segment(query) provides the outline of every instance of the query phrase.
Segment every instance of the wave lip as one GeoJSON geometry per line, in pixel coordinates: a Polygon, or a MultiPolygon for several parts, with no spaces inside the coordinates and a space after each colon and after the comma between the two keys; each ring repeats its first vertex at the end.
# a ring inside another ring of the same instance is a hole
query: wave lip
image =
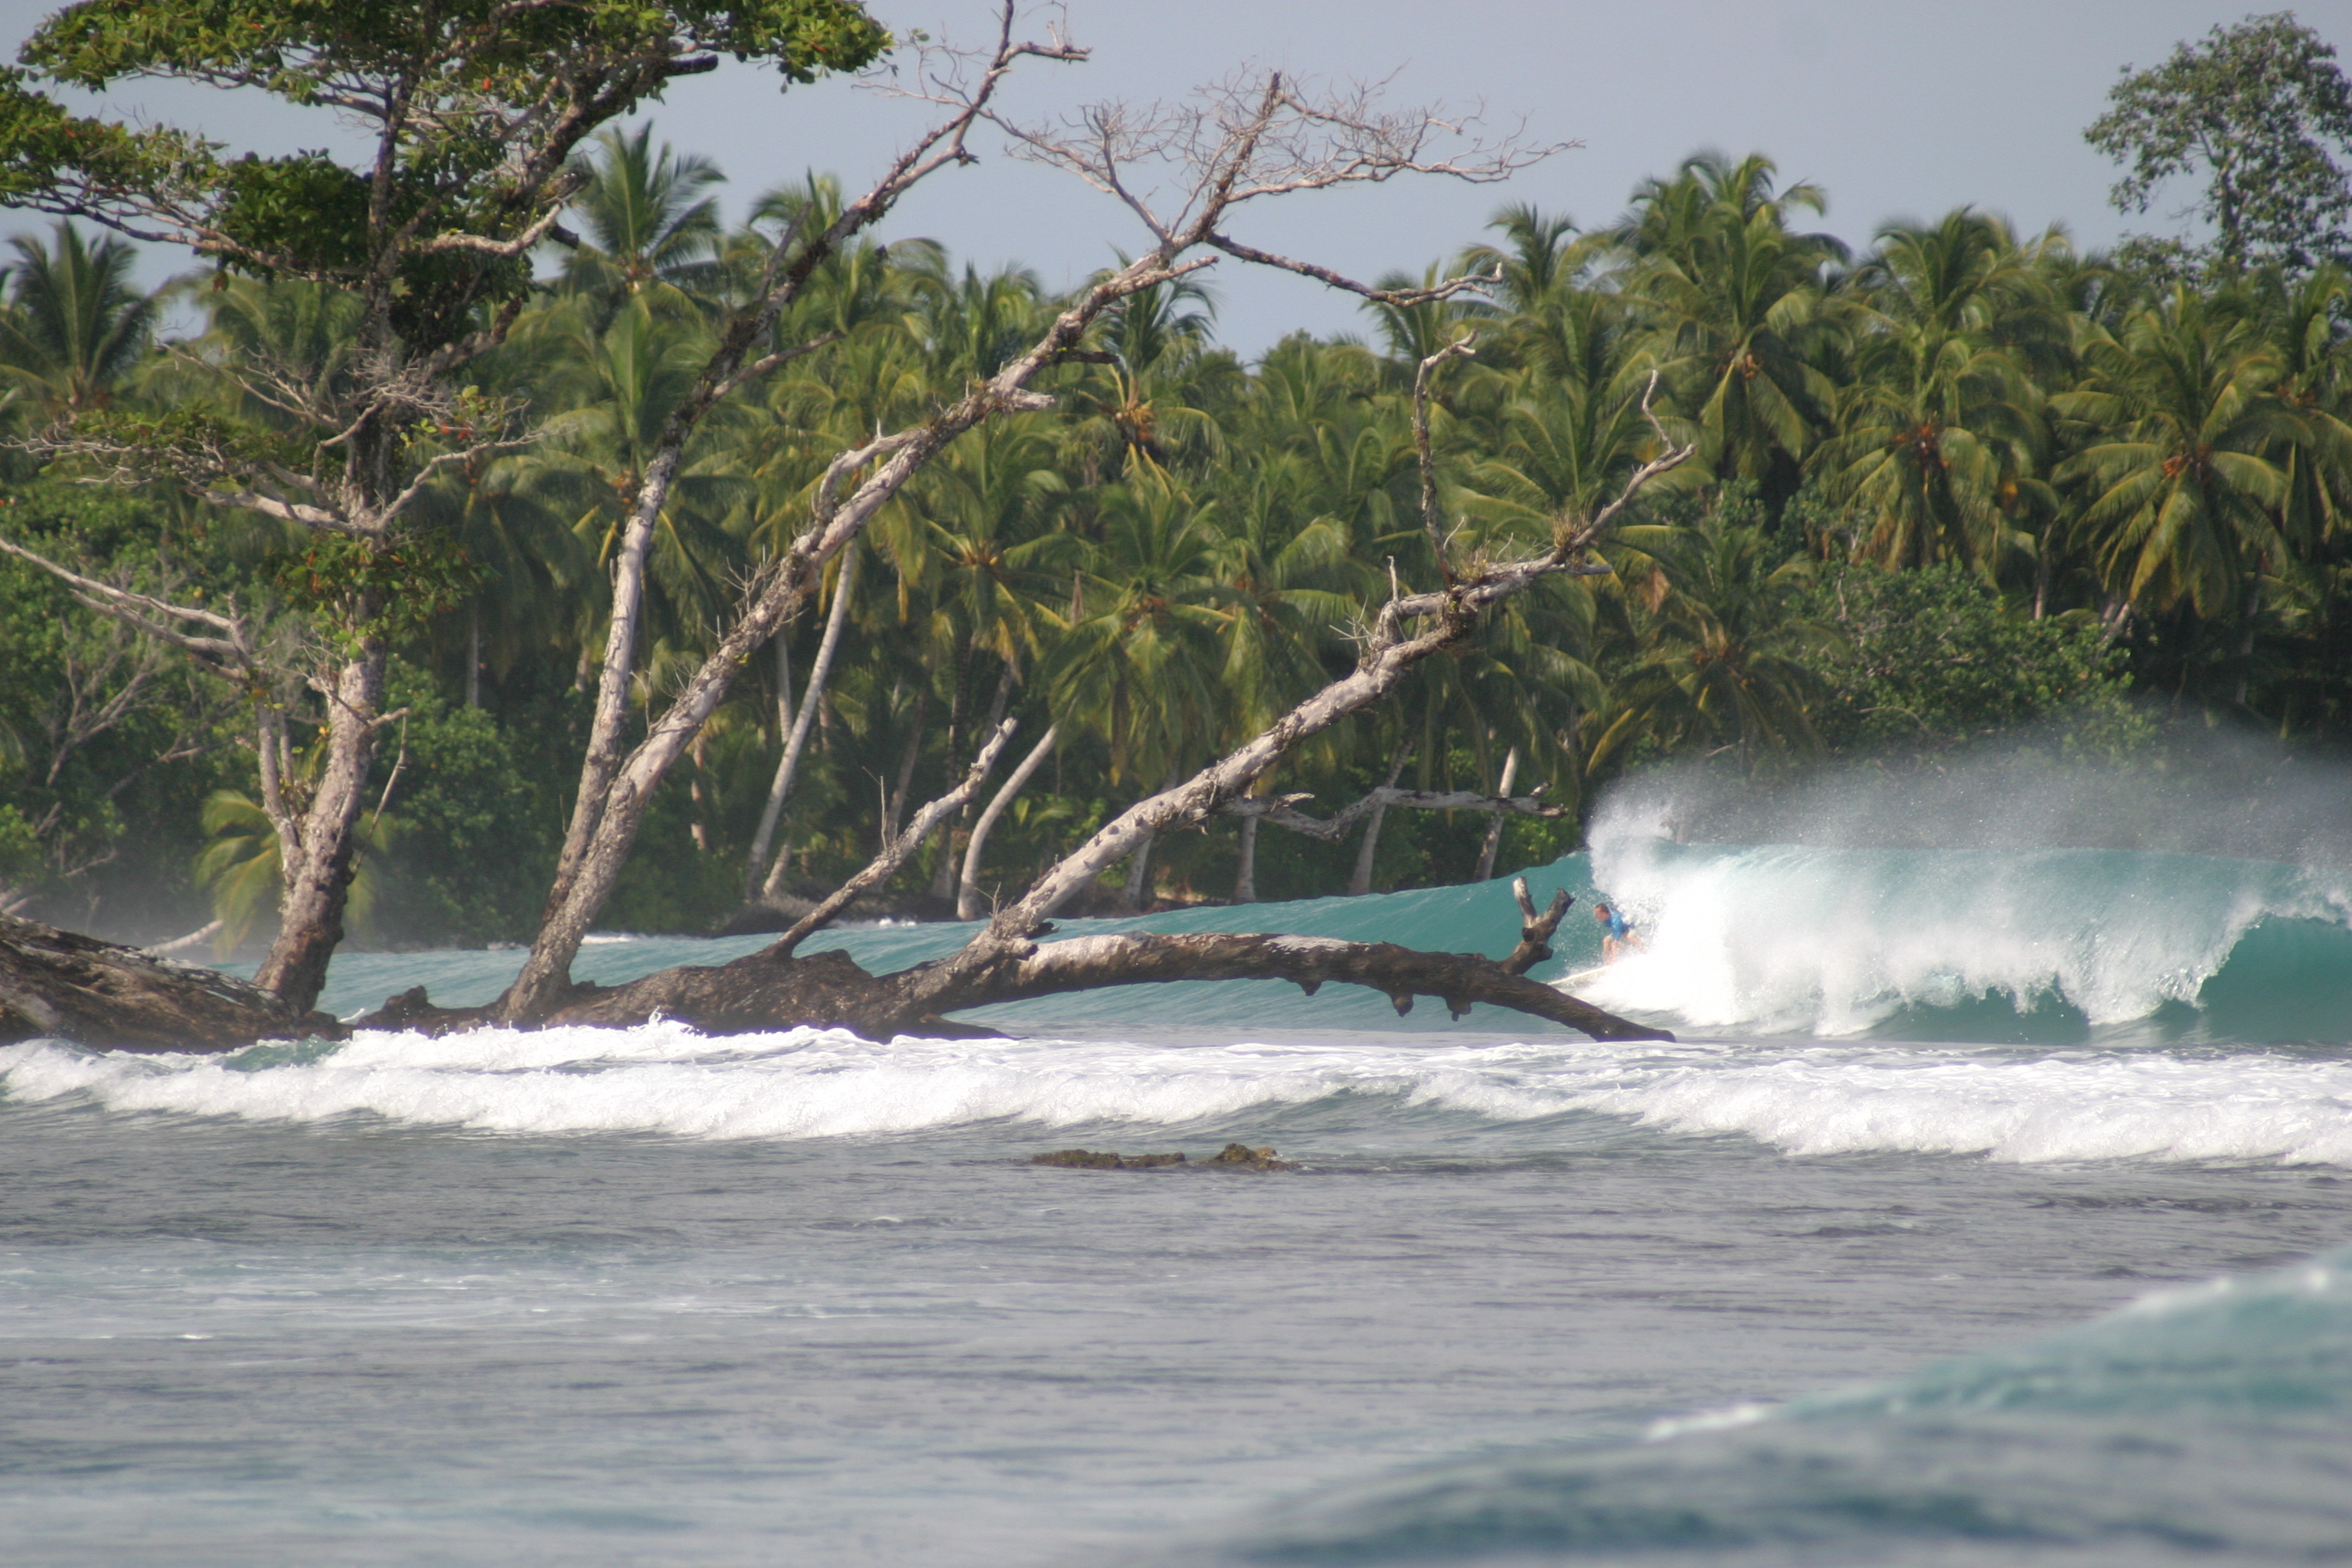
{"type": "Polygon", "coordinates": [[[2345,957],[2352,958],[2352,897],[2332,874],[2284,865],[2195,856],[2088,849],[1845,849],[1791,845],[1696,847],[1626,835],[1595,843],[1595,880],[1637,916],[1648,946],[1582,985],[1590,999],[1616,1010],[1679,1019],[1693,1026],[1840,1037],[1866,1033],[1911,1010],[1955,1009],[1994,996],[2019,1016],[2058,1005],[2092,1027],[2146,1019],[2169,1005],[2191,1007],[2257,927],[2312,922],[2334,929],[2345,957]]]}

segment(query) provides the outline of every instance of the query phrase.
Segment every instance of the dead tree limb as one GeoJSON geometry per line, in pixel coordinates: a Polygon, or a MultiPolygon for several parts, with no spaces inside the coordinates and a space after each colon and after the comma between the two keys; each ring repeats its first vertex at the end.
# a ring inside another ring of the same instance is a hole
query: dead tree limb
{"type": "Polygon", "coordinates": [[[799,763],[824,700],[831,671],[852,605],[858,562],[858,551],[844,551],[835,586],[835,599],[824,628],[798,715],[791,727],[761,815],[746,868],[746,897],[756,889],[764,898],[781,893],[785,878],[786,856],[779,849],[772,865],[767,857],[777,823],[795,781],[799,763]]]}
{"type": "Polygon", "coordinates": [[[887,880],[944,820],[957,813],[974,796],[1008,743],[1019,721],[1003,720],[956,787],[921,808],[904,832],[896,836],[868,865],[793,924],[765,952],[773,958],[789,958],[803,940],[835,918],[861,894],[887,880]]]}
{"type": "Polygon", "coordinates": [[[1327,982],[1360,985],[1381,993],[1402,1016],[1420,995],[1437,998],[1457,1020],[1480,1002],[1550,1021],[1605,1040],[1672,1039],[1671,1034],[1607,1013],[1512,968],[1532,963],[1568,903],[1563,893],[1549,912],[1523,923],[1520,945],[1502,963],[1480,955],[1421,952],[1392,944],[1271,933],[1110,933],[1038,943],[1015,961],[957,973],[951,960],[885,975],[871,975],[838,949],[803,958],[779,958],[771,948],[718,966],[681,966],[617,987],[576,986],[549,1019],[551,1024],[634,1025],[657,1015],[718,1035],[764,1031],[794,1025],[843,1027],[870,1038],[973,1031],[945,1020],[944,1013],[1110,986],[1194,981],[1282,980],[1313,994],[1327,982]]]}
{"type": "Polygon", "coordinates": [[[1435,468],[1429,415],[1433,371],[1452,358],[1475,356],[1475,333],[1449,343],[1418,363],[1412,394],[1412,424],[1420,472],[1423,522],[1443,582],[1450,585],[1455,579],[1439,506],[1435,468]]]}
{"type": "MultiPolygon", "coordinates": [[[[1484,882],[1491,878],[1504,825],[1504,814],[1497,813],[1493,818],[1483,840],[1480,857],[1472,881],[1484,882]]],[[[1508,797],[1518,769],[1520,750],[1515,745],[1508,750],[1499,782],[1499,795],[1508,797]]],[[[1539,784],[1536,794],[1545,786],[1539,784]]]]}
{"type": "Polygon", "coordinates": [[[972,828],[962,859],[957,901],[957,919],[976,920],[981,912],[978,876],[984,847],[1000,817],[1052,752],[1058,740],[1058,724],[1052,725],[993,796],[972,828]]]}
{"type": "Polygon", "coordinates": [[[1327,819],[1312,817],[1296,810],[1297,804],[1312,798],[1305,795],[1240,798],[1220,805],[1217,814],[1264,820],[1322,842],[1337,842],[1375,805],[1420,809],[1459,810],[1551,818],[1568,816],[1567,808],[1543,803],[1538,790],[1524,796],[1489,796],[1469,792],[1435,792],[1379,787],[1327,819]]]}
{"type": "Polygon", "coordinates": [[[1557,890],[1546,910],[1538,912],[1526,878],[1518,877],[1513,879],[1513,892],[1523,919],[1519,942],[1502,963],[1502,967],[1511,973],[1523,975],[1534,965],[1555,956],[1549,943],[1574,900],[1565,888],[1557,890]]]}
{"type": "MultiPolygon", "coordinates": [[[[836,458],[815,491],[809,527],[749,584],[735,621],[633,752],[622,757],[615,697],[605,693],[567,839],[532,952],[499,1009],[512,1023],[541,1018],[568,994],[570,963],[619,875],[656,786],[715,710],[750,655],[805,605],[814,573],[846,545],[922,466],[964,432],[1000,414],[1053,405],[1028,384],[1071,352],[1114,303],[1207,267],[1233,250],[1217,228],[1238,205],[1268,196],[1428,173],[1473,181],[1497,180],[1556,150],[1479,140],[1433,110],[1384,110],[1364,87],[1311,99],[1276,72],[1254,88],[1228,82],[1186,108],[1136,110],[1116,104],[1096,106],[1057,127],[1019,126],[993,105],[993,87],[1023,52],[1079,59],[1084,51],[1012,45],[1008,9],[994,57],[976,85],[928,75],[915,95],[948,109],[947,125],[894,168],[894,182],[965,153],[963,139],[982,120],[1006,132],[1015,153],[1071,171],[1126,203],[1155,237],[1151,249],[1079,292],[1033,345],[927,420],[836,458]],[[1129,176],[1172,168],[1182,172],[1173,208],[1158,209],[1129,176]],[[1431,149],[1448,137],[1468,142],[1457,156],[1440,156],[1431,149]],[[872,471],[841,500],[841,489],[871,464],[872,471]]],[[[1132,810],[1121,817],[1118,860],[1134,856],[1169,817],[1144,824],[1132,810]]],[[[1403,291],[1356,289],[1387,303],[1411,303],[1403,291]]],[[[1440,288],[1481,288],[1486,279],[1463,279],[1440,288]]],[[[607,685],[627,674],[608,659],[607,685]]],[[[1055,889],[1055,905],[1075,889],[1076,880],[1055,889]]],[[[613,643],[622,643],[617,594],[613,643]]]]}
{"type": "Polygon", "coordinates": [[[1042,876],[1024,899],[999,910],[987,930],[948,963],[961,973],[1018,959],[1032,946],[1033,935],[1066,900],[1133,850],[1138,842],[1174,823],[1201,821],[1241,796],[1290,750],[1332,725],[1388,698],[1416,665],[1468,639],[1483,611],[1555,574],[1607,572],[1584,557],[1643,487],[1690,459],[1696,444],[1675,444],[1651,409],[1659,378],[1653,373],[1641,405],[1660,441],[1660,451],[1630,475],[1619,496],[1590,519],[1564,516],[1555,523],[1553,548],[1530,559],[1487,565],[1474,577],[1431,593],[1395,595],[1382,607],[1364,637],[1357,668],[1303,700],[1251,739],[1181,784],[1132,805],[1042,876]]]}
{"type": "MultiPolygon", "coordinates": [[[[559,948],[564,970],[587,927],[572,891],[583,870],[595,883],[602,870],[589,862],[609,855],[613,837],[603,833],[604,817],[617,805],[625,816],[640,811],[644,798],[623,775],[631,755],[625,744],[637,628],[643,611],[647,560],[655,532],[688,443],[713,407],[782,360],[755,352],[773,336],[784,311],[802,297],[824,263],[886,216],[907,192],[942,169],[973,161],[966,142],[1005,78],[1024,58],[1082,61],[1087,53],[1056,41],[1040,45],[1014,39],[1016,5],[1007,0],[999,12],[998,36],[974,83],[957,75],[960,57],[927,50],[920,71],[951,111],[897,158],[878,181],[816,233],[803,235],[796,225],[772,247],[757,286],[726,322],[695,384],[668,416],[646,463],[616,558],[604,666],[578,791],[541,922],[557,936],[554,947],[537,942],[520,987],[524,999],[561,983],[551,959],[559,948]]],[[[878,442],[835,461],[820,488],[820,511],[843,476],[882,454],[878,442]]],[[[820,538],[833,547],[784,563],[784,576],[795,579],[836,553],[843,540],[820,538]]],[[[630,820],[621,837],[633,842],[635,824],[630,820]]],[[[896,439],[904,447],[918,438],[911,431],[896,439]]]]}

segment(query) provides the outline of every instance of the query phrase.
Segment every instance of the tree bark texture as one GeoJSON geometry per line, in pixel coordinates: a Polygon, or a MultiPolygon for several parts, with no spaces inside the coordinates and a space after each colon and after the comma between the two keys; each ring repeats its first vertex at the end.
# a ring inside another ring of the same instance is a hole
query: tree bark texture
{"type": "Polygon", "coordinates": [[[859,552],[846,551],[836,576],[834,602],[803,699],[799,714],[791,724],[789,738],[772,784],[751,854],[748,876],[759,876],[761,865],[766,867],[759,889],[761,896],[772,897],[782,890],[786,863],[782,848],[770,862],[767,850],[780,815],[796,780],[798,768],[813,728],[824,710],[824,697],[853,601],[859,552]]]}
{"type": "Polygon", "coordinates": [[[329,962],[343,936],[342,918],[356,851],[355,825],[364,805],[368,773],[373,763],[388,653],[381,638],[370,637],[340,673],[331,700],[326,764],[299,826],[299,854],[288,862],[278,933],[257,973],[255,983],[300,1014],[311,1008],[324,985],[329,962]]]}
{"type": "MultiPolygon", "coordinates": [[[[1504,825],[1504,816],[1497,812],[1486,830],[1473,882],[1484,882],[1491,878],[1504,825]]],[[[1497,794],[1499,797],[1508,798],[1517,776],[1519,761],[1518,748],[1515,745],[1508,750],[1500,777],[1497,794]]]]}
{"type": "Polygon", "coordinates": [[[257,986],[211,969],[153,956],[125,947],[12,917],[0,916],[0,1046],[48,1036],[99,1048],[163,1052],[209,1052],[239,1049],[260,1039],[342,1035],[343,1026],[329,1016],[296,1007],[257,986]]]}
{"type": "Polygon", "coordinates": [[[998,820],[1055,749],[1058,737],[1058,725],[1048,730],[992,799],[972,829],[962,860],[957,900],[957,919],[967,921],[978,919],[982,913],[978,875],[984,847],[998,820]]]}

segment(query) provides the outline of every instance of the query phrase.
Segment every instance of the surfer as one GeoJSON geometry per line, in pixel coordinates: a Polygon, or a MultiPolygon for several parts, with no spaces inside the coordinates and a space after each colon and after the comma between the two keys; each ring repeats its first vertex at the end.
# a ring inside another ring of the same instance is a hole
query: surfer
{"type": "Polygon", "coordinates": [[[1620,911],[1606,902],[1596,902],[1592,909],[1595,918],[1603,926],[1602,948],[1603,963],[1612,964],[1631,948],[1645,945],[1634,931],[1633,923],[1620,911]]]}

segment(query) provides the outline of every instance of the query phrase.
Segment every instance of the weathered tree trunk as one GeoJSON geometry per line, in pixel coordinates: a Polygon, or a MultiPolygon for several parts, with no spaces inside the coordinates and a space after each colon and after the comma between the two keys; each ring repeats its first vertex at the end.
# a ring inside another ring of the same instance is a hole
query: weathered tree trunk
{"type": "Polygon", "coordinates": [[[780,633],[774,640],[777,720],[775,732],[780,749],[779,766],[763,805],[761,818],[746,858],[742,893],[747,902],[757,894],[781,811],[784,791],[789,790],[790,775],[782,758],[789,751],[791,735],[794,728],[789,632],[780,633]]]}
{"type": "Polygon", "coordinates": [[[1371,795],[1372,804],[1347,889],[1348,896],[1363,896],[1369,894],[1380,836],[1389,801],[1388,794],[1394,789],[1412,752],[1412,741],[1409,737],[1400,744],[1382,784],[1371,795]]]}
{"type": "Polygon", "coordinates": [[[465,706],[469,710],[479,709],[479,679],[482,661],[479,599],[478,595],[468,605],[468,657],[467,668],[465,706]]]}
{"type": "MultiPolygon", "coordinates": [[[[771,863],[767,853],[782,807],[789,795],[814,723],[823,712],[824,692],[849,614],[857,567],[858,552],[845,551],[835,581],[835,596],[796,719],[791,721],[789,736],[773,778],[747,867],[747,898],[753,891],[751,882],[766,868],[758,890],[763,896],[773,897],[782,889],[786,861],[781,848],[771,863]]],[[[780,653],[780,679],[789,685],[789,668],[780,653]]]]}
{"type": "MultiPolygon", "coordinates": [[[[1109,161],[1088,138],[1027,137],[1038,155],[1120,193],[1159,239],[1151,251],[1096,279],[1060,310],[1038,339],[943,409],[835,459],[814,489],[811,525],[746,585],[735,620],[627,759],[609,766],[598,752],[583,771],[583,796],[533,950],[498,1009],[509,1022],[541,1019],[570,993],[569,966],[631,849],[654,789],[686,742],[724,699],[738,667],[804,605],[811,574],[853,540],[917,470],[960,435],[1000,413],[1050,406],[1028,384],[1044,369],[1086,354],[1085,334],[1111,305],[1212,264],[1211,251],[1311,277],[1385,304],[1408,307],[1452,298],[1483,281],[1467,276],[1418,290],[1384,289],[1235,241],[1220,227],[1233,204],[1260,195],[1384,180],[1408,172],[1492,180],[1543,154],[1506,139],[1453,160],[1428,158],[1427,139],[1440,130],[1433,113],[1367,114],[1357,100],[1309,100],[1281,73],[1268,73],[1262,87],[1218,110],[1213,136],[1160,141],[1158,153],[1191,168],[1196,184],[1181,217],[1164,221],[1117,178],[1133,151],[1126,141],[1109,161]],[[872,468],[845,501],[842,484],[872,468]]],[[[1546,574],[1585,568],[1580,558],[1622,507],[1623,497],[1582,528],[1563,521],[1546,556],[1483,572],[1473,584],[1447,585],[1442,603],[1401,595],[1388,606],[1356,680],[1343,681],[1310,704],[1349,711],[1388,689],[1409,664],[1463,636],[1480,607],[1546,574]],[[1396,636],[1404,620],[1434,617],[1443,629],[1411,640],[1396,636]]],[[[1061,900],[1178,816],[1195,821],[1219,803],[1236,758],[1211,769],[1213,800],[1196,801],[1192,791],[1169,791],[1128,811],[992,923],[968,963],[993,963],[1061,900]]],[[[956,117],[900,157],[880,186],[846,208],[824,237],[827,246],[878,217],[916,178],[966,156],[962,135],[992,112],[986,99],[1022,53],[1076,58],[1060,46],[1012,45],[1009,10],[996,53],[984,74],[947,92],[956,117]]],[[[1241,785],[1295,740],[1324,725],[1300,710],[1243,751],[1253,760],[1241,785]]],[[[1670,447],[1635,473],[1628,490],[1687,458],[1688,449],[1670,447]]],[[[772,258],[761,331],[793,291],[772,287],[781,246],[772,258]]],[[[823,257],[814,243],[796,253],[794,289],[823,257]]],[[[671,423],[700,403],[708,374],[671,423]]],[[[727,391],[749,378],[750,369],[726,379],[727,391]]]]}
{"type": "Polygon", "coordinates": [[[1254,870],[1260,818],[1251,815],[1241,821],[1237,871],[1233,900],[1236,905],[1258,901],[1254,870]]]}
{"type": "Polygon", "coordinates": [[[326,764],[300,823],[299,855],[288,868],[278,932],[256,977],[256,984],[278,997],[298,1014],[309,1011],[323,987],[329,962],[343,936],[342,918],[356,847],[354,827],[364,804],[367,777],[373,760],[388,653],[381,637],[364,638],[359,656],[341,669],[330,704],[326,764]]]}
{"type": "Polygon", "coordinates": [[[957,901],[957,918],[967,921],[978,919],[982,913],[978,873],[985,844],[997,822],[1055,747],[1058,737],[1058,725],[1051,726],[995,795],[973,827],[962,858],[957,901]]]}
{"type": "Polygon", "coordinates": [[[896,837],[898,822],[911,795],[915,769],[919,760],[929,699],[928,688],[918,689],[913,709],[908,720],[909,733],[894,787],[886,802],[881,839],[886,844],[896,837]]]}
{"type": "Polygon", "coordinates": [[[341,1036],[343,1028],[333,1017],[291,1005],[257,985],[219,973],[15,918],[0,916],[0,1046],[48,1036],[99,1048],[181,1052],[234,1050],[265,1038],[341,1036]]]}
{"type": "MultiPolygon", "coordinates": [[[[1494,816],[1486,831],[1473,881],[1483,882],[1491,878],[1504,825],[1504,816],[1498,812],[1494,816]]],[[[1497,796],[1508,798],[1515,782],[1519,762],[1519,749],[1515,745],[1508,750],[1501,773],[1497,796]]]]}

